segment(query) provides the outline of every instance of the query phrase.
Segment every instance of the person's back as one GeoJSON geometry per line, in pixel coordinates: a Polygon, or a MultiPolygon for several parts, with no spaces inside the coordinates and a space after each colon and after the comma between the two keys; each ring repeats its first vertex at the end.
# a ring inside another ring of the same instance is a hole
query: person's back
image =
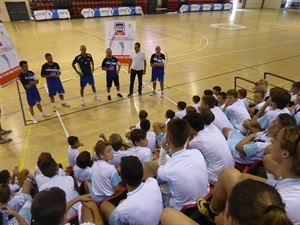
{"type": "Polygon", "coordinates": [[[211,108],[211,110],[215,117],[215,120],[212,122],[221,132],[224,127],[232,128],[233,130],[233,126],[230,122],[226,116],[219,107],[215,106],[216,107],[211,108]]]}
{"type": "Polygon", "coordinates": [[[120,165],[121,159],[121,158],[127,156],[134,155],[136,154],[128,150],[116,150],[118,151],[113,150],[113,159],[108,161],[108,163],[116,167],[120,165]]]}
{"type": "Polygon", "coordinates": [[[91,162],[91,155],[88,151],[84,151],[80,153],[76,159],[76,164],[73,169],[74,177],[76,179],[78,186],[80,186],[82,182],[90,176],[91,170],[90,166],[91,162]]]}

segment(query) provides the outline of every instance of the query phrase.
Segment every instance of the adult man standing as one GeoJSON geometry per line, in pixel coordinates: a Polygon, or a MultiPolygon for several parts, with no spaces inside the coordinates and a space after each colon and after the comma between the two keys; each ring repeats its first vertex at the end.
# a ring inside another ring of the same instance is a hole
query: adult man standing
{"type": "Polygon", "coordinates": [[[132,97],[133,93],[133,89],[136,75],[138,76],[138,80],[139,84],[138,85],[138,91],[140,96],[142,93],[142,77],[146,72],[146,59],[145,55],[140,49],[141,46],[139,42],[136,42],[134,47],[134,51],[131,53],[128,68],[128,73],[130,73],[130,86],[129,95],[128,93],[127,97],[132,97]]]}
{"type": "Polygon", "coordinates": [[[52,55],[50,53],[46,53],[44,58],[48,61],[46,63],[42,65],[41,74],[42,77],[46,78],[48,89],[48,95],[49,95],[52,106],[54,113],[56,110],[55,101],[54,96],[58,93],[61,103],[63,107],[69,107],[71,106],[67,104],[64,99],[64,94],[65,92],[60,79],[61,71],[59,66],[58,63],[54,62],[53,61],[52,55]]]}
{"type": "Polygon", "coordinates": [[[121,65],[117,58],[113,56],[112,55],[112,50],[109,48],[107,48],[106,51],[106,58],[104,58],[101,66],[102,68],[102,70],[106,71],[106,84],[107,90],[108,100],[111,100],[110,89],[112,86],[112,82],[114,82],[114,84],[117,90],[117,96],[121,98],[123,98],[123,97],[120,92],[119,75],[121,65]]]}
{"type": "Polygon", "coordinates": [[[99,100],[98,96],[97,96],[93,74],[94,70],[94,62],[91,54],[85,52],[87,51],[86,46],[82,45],[80,47],[81,54],[75,57],[72,63],[73,68],[80,77],[80,82],[81,90],[80,88],[81,101],[81,105],[84,106],[85,104],[83,96],[84,96],[84,89],[87,83],[91,85],[95,100],[99,100]],[[77,69],[76,66],[75,66],[77,63],[77,69]]]}
{"type": "Polygon", "coordinates": [[[165,97],[164,96],[164,73],[165,59],[165,55],[161,53],[161,49],[160,46],[156,46],[155,48],[155,52],[157,53],[152,54],[150,62],[150,64],[152,68],[152,73],[151,82],[153,82],[153,90],[150,94],[150,96],[152,96],[156,94],[156,81],[157,79],[160,83],[161,91],[161,98],[165,97]]]}

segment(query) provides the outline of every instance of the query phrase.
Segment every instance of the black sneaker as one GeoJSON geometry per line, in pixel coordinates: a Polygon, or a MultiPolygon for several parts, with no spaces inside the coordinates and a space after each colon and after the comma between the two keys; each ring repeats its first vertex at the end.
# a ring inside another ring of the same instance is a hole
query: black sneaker
{"type": "Polygon", "coordinates": [[[133,93],[130,93],[126,96],[128,97],[132,97],[133,93]]]}
{"type": "Polygon", "coordinates": [[[111,96],[109,94],[107,98],[110,102],[111,99],[111,96]]]}
{"type": "Polygon", "coordinates": [[[122,94],[118,93],[117,96],[121,98],[123,98],[122,94]]]}

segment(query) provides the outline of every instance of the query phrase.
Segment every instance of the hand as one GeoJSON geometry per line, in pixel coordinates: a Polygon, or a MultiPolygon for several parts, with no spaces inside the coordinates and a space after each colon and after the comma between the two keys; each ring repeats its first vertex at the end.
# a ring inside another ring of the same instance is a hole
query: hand
{"type": "Polygon", "coordinates": [[[145,75],[146,74],[146,70],[143,70],[143,74],[145,75]]]}
{"type": "Polygon", "coordinates": [[[80,146],[84,146],[84,144],[82,143],[80,143],[80,146]]]}
{"type": "Polygon", "coordinates": [[[129,75],[131,72],[131,70],[129,68],[128,71],[129,75]]]}
{"type": "Polygon", "coordinates": [[[108,71],[109,70],[110,71],[114,71],[114,67],[109,67],[108,71]]]}
{"type": "Polygon", "coordinates": [[[82,76],[82,73],[81,73],[77,71],[76,73],[80,76],[82,76]]]}
{"type": "Polygon", "coordinates": [[[105,138],[105,137],[104,133],[102,133],[98,136],[103,139],[105,138]]]}
{"type": "Polygon", "coordinates": [[[162,148],[165,150],[169,150],[170,146],[169,145],[166,141],[165,139],[162,143],[162,148]]]}
{"type": "Polygon", "coordinates": [[[79,200],[80,201],[84,202],[93,201],[93,199],[90,194],[86,194],[84,195],[78,196],[79,200]]]}
{"type": "Polygon", "coordinates": [[[19,171],[19,167],[17,166],[15,166],[13,170],[13,175],[16,175],[20,173],[19,171]]]}
{"type": "Polygon", "coordinates": [[[93,201],[89,201],[87,202],[82,202],[83,205],[90,209],[98,209],[96,203],[93,201]]]}
{"type": "Polygon", "coordinates": [[[267,106],[271,105],[271,99],[269,97],[265,103],[266,107],[267,106]]]}
{"type": "Polygon", "coordinates": [[[119,76],[119,72],[120,72],[118,69],[117,73],[119,76]]]}
{"type": "Polygon", "coordinates": [[[7,206],[5,206],[6,209],[4,211],[13,216],[17,215],[18,213],[12,209],[7,206]]]}

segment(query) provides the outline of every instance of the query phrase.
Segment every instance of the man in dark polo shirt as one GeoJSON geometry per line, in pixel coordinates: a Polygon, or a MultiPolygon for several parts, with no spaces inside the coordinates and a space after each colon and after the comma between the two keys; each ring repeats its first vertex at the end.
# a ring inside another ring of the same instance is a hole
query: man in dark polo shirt
{"type": "Polygon", "coordinates": [[[117,90],[117,96],[121,98],[123,98],[123,97],[120,92],[119,75],[118,76],[121,66],[121,65],[117,58],[113,56],[112,55],[112,50],[109,48],[107,48],[106,51],[106,58],[103,59],[101,67],[102,67],[102,70],[106,71],[106,84],[107,90],[108,100],[111,100],[110,89],[112,86],[112,82],[114,82],[114,84],[117,90]]]}
{"type": "Polygon", "coordinates": [[[83,96],[84,96],[84,89],[87,84],[91,85],[95,100],[99,101],[99,99],[97,95],[95,85],[93,74],[94,70],[94,62],[91,54],[87,53],[86,52],[86,48],[83,44],[80,47],[81,54],[75,57],[75,58],[72,63],[73,68],[80,77],[80,82],[81,90],[80,88],[81,101],[81,105],[84,106],[85,104],[83,96]],[[76,66],[75,66],[77,63],[77,69],[76,66]]]}

